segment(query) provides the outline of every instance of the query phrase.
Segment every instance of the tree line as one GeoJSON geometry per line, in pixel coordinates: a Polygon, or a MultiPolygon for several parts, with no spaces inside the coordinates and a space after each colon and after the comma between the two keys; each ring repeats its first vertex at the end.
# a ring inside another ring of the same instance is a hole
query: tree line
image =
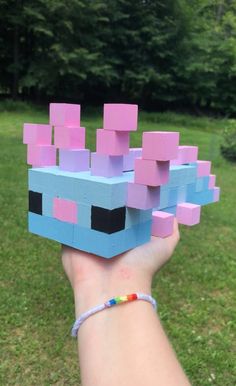
{"type": "Polygon", "coordinates": [[[211,109],[223,114],[236,114],[236,0],[105,0],[0,0],[0,92],[13,98],[22,97],[37,100],[62,100],[81,101],[91,104],[101,103],[105,101],[132,101],[140,103],[144,108],[157,109],[182,106],[211,109]]]}

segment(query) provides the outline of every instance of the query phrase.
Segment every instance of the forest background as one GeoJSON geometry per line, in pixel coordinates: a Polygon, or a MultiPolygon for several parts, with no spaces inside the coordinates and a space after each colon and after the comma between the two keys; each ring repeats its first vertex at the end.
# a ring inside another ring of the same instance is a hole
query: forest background
{"type": "Polygon", "coordinates": [[[160,1],[144,0],[69,0],[0,0],[0,94],[4,97],[28,99],[37,102],[48,102],[49,100],[78,101],[87,105],[100,105],[105,101],[137,102],[145,110],[161,111],[167,109],[210,112],[232,116],[236,115],[236,0],[165,0],[160,1]]]}

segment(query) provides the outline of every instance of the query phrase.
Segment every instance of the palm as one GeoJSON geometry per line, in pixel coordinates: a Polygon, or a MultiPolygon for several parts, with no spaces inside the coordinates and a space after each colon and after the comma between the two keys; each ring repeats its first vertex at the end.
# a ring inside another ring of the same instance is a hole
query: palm
{"type": "Polygon", "coordinates": [[[164,265],[173,252],[179,238],[179,235],[177,222],[175,222],[174,233],[169,237],[164,239],[153,237],[150,242],[108,260],[95,255],[93,255],[64,246],[62,248],[62,260],[64,268],[73,288],[76,284],[93,279],[94,280],[105,280],[109,274],[123,271],[124,275],[131,270],[143,272],[146,272],[150,277],[164,265]]]}

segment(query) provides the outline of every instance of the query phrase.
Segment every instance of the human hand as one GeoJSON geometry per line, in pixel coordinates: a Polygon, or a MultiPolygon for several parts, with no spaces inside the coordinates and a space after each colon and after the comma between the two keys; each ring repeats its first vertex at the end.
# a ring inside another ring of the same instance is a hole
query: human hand
{"type": "Polygon", "coordinates": [[[169,260],[179,240],[179,233],[177,221],[175,219],[173,234],[165,239],[152,237],[151,241],[138,247],[117,256],[111,259],[107,259],[62,245],[62,264],[74,291],[75,300],[76,314],[83,312],[92,306],[105,301],[110,297],[136,292],[142,292],[151,293],[151,283],[153,275],[169,260]]]}

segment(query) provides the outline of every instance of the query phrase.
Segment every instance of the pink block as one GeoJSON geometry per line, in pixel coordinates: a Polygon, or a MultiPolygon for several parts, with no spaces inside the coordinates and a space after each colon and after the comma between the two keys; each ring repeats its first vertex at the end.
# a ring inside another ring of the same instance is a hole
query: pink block
{"type": "Polygon", "coordinates": [[[74,172],[85,171],[89,170],[90,156],[90,151],[86,149],[60,149],[59,154],[59,168],[62,170],[70,171],[74,172]]]}
{"type": "Polygon", "coordinates": [[[138,184],[133,182],[129,182],[128,184],[127,199],[127,204],[126,202],[127,207],[139,209],[150,209],[159,205],[160,199],[160,187],[151,187],[143,185],[138,184]]]}
{"type": "Polygon", "coordinates": [[[216,179],[216,175],[210,174],[209,178],[209,182],[208,187],[209,189],[213,189],[215,186],[216,179]]]}
{"type": "Polygon", "coordinates": [[[44,124],[34,124],[26,123],[24,124],[23,133],[23,144],[51,145],[52,141],[52,126],[44,124]]]}
{"type": "Polygon", "coordinates": [[[137,131],[138,109],[138,105],[130,104],[104,104],[103,127],[103,128],[108,130],[123,131],[137,131]]]}
{"type": "Polygon", "coordinates": [[[220,198],[220,187],[214,187],[214,197],[213,195],[214,202],[218,202],[220,198]]]}
{"type": "Polygon", "coordinates": [[[123,166],[123,171],[130,171],[134,170],[134,165],[136,157],[137,158],[142,157],[142,148],[130,148],[129,150],[129,154],[124,155],[123,166]]]}
{"type": "Polygon", "coordinates": [[[151,160],[148,160],[140,158],[136,158],[135,161],[135,165],[134,172],[135,170],[135,175],[134,179],[136,183],[151,186],[159,186],[164,184],[168,182],[169,174],[169,161],[159,161],[159,162],[151,160]]]}
{"type": "Polygon", "coordinates": [[[97,131],[97,138],[96,149],[97,153],[109,155],[121,155],[128,154],[129,152],[129,132],[123,132],[107,130],[99,129],[97,131]]]}
{"type": "Polygon", "coordinates": [[[123,156],[112,156],[101,154],[96,153],[92,153],[91,156],[91,175],[109,177],[119,176],[123,174],[123,156]]]}
{"type": "Polygon", "coordinates": [[[197,163],[197,177],[209,176],[211,168],[211,162],[209,161],[198,160],[197,163]]]}
{"type": "Polygon", "coordinates": [[[54,130],[54,143],[57,148],[72,149],[84,149],[85,147],[85,128],[83,127],[72,127],[56,126],[54,130]]]}
{"type": "Polygon", "coordinates": [[[63,126],[80,127],[80,105],[75,104],[57,103],[51,103],[50,106],[50,113],[49,111],[50,119],[50,125],[57,126],[63,126]]]}
{"type": "Polygon", "coordinates": [[[64,222],[77,223],[77,206],[76,202],[59,198],[54,198],[53,203],[53,217],[64,222]]]}
{"type": "Polygon", "coordinates": [[[149,160],[166,161],[171,160],[177,158],[178,153],[179,137],[179,132],[143,132],[143,139],[142,143],[143,147],[143,158],[149,160]]]}
{"type": "Polygon", "coordinates": [[[154,211],[152,214],[152,227],[151,234],[154,236],[164,238],[169,236],[173,233],[174,219],[174,215],[172,214],[160,211],[154,211]]]}
{"type": "Polygon", "coordinates": [[[182,224],[190,226],[198,224],[200,221],[201,206],[189,203],[182,203],[177,205],[176,216],[177,219],[180,224],[182,224]]]}
{"type": "Polygon", "coordinates": [[[52,166],[56,165],[56,150],[55,146],[51,145],[33,145],[31,144],[27,146],[27,163],[31,165],[37,165],[38,167],[47,166],[52,166]]]}
{"type": "Polygon", "coordinates": [[[172,160],[171,161],[171,165],[180,165],[185,164],[192,163],[197,161],[198,153],[198,147],[196,146],[179,146],[178,149],[178,155],[176,159],[172,160]]]}

